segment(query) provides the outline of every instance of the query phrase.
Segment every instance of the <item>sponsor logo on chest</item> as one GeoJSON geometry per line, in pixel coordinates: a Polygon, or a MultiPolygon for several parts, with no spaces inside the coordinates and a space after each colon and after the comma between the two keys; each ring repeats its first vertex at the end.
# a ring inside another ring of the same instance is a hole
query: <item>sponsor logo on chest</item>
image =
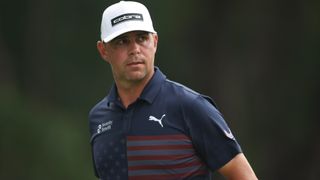
{"type": "Polygon", "coordinates": [[[97,132],[98,134],[103,132],[108,131],[112,129],[112,125],[113,121],[111,120],[109,121],[108,121],[104,123],[99,124],[97,127],[97,132]]]}

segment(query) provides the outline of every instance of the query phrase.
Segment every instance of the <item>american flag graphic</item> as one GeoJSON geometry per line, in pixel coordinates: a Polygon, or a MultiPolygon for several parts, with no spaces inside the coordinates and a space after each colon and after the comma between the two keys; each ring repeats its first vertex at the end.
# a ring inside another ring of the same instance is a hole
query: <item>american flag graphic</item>
{"type": "Polygon", "coordinates": [[[168,135],[146,136],[127,136],[127,150],[128,166],[129,180],[144,180],[148,179],[157,180],[173,180],[182,179],[189,177],[206,174],[208,171],[205,165],[198,157],[192,145],[191,139],[184,135],[168,135]]]}

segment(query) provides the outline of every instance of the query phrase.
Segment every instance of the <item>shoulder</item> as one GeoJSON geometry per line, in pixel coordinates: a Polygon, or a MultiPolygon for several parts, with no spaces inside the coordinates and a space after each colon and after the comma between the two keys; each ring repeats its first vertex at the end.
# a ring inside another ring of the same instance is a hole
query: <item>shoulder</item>
{"type": "Polygon", "coordinates": [[[108,108],[108,96],[105,97],[93,106],[89,112],[89,118],[93,116],[97,113],[106,108],[107,106],[108,108]]]}
{"type": "Polygon", "coordinates": [[[172,98],[184,103],[186,105],[194,106],[195,105],[199,105],[203,106],[203,105],[207,106],[207,105],[211,106],[216,107],[216,105],[212,99],[208,96],[202,94],[184,85],[177,82],[166,79],[164,85],[164,93],[172,95],[172,98]]]}
{"type": "Polygon", "coordinates": [[[189,88],[186,86],[176,82],[168,80],[166,80],[164,86],[167,92],[171,94],[168,98],[170,103],[166,104],[172,109],[175,109],[177,106],[181,113],[183,118],[189,127],[198,127],[200,126],[204,128],[208,126],[208,124],[216,124],[213,126],[218,126],[224,122],[223,116],[212,99],[208,96],[202,94],[189,88]]]}
{"type": "Polygon", "coordinates": [[[96,104],[93,106],[89,112],[88,118],[89,122],[89,124],[91,131],[94,129],[91,129],[97,126],[97,125],[102,123],[104,120],[106,116],[110,111],[111,110],[110,105],[108,100],[108,96],[106,96],[96,104]]]}
{"type": "Polygon", "coordinates": [[[101,126],[104,126],[105,123],[107,123],[115,116],[116,112],[115,107],[114,109],[114,104],[109,101],[108,96],[106,96],[95,105],[93,107],[90,111],[88,117],[89,128],[91,135],[91,141],[99,134],[99,130],[101,130],[101,126]]]}

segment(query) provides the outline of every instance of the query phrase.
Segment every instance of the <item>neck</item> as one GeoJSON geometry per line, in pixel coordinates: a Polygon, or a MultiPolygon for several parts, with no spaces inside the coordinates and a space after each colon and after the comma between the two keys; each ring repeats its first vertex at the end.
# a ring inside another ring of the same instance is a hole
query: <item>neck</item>
{"type": "Polygon", "coordinates": [[[126,108],[131,104],[136,101],[141,94],[147,84],[151,78],[153,74],[151,76],[140,81],[130,82],[116,82],[118,93],[119,96],[121,101],[125,108],[126,108]]]}
{"type": "Polygon", "coordinates": [[[118,85],[117,84],[118,92],[119,96],[121,101],[125,108],[126,108],[135,101],[136,101],[138,97],[139,97],[143,90],[144,86],[132,86],[129,88],[124,88],[118,85]]]}

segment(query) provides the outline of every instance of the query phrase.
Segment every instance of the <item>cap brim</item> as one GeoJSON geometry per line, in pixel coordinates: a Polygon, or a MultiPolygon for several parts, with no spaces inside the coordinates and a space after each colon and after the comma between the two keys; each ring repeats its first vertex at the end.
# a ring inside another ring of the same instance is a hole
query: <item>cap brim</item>
{"type": "Polygon", "coordinates": [[[154,29],[140,28],[135,27],[133,28],[126,28],[115,32],[108,36],[107,38],[103,39],[102,38],[103,42],[107,43],[114,39],[115,38],[125,33],[133,31],[144,31],[153,33],[157,33],[154,29]]]}

